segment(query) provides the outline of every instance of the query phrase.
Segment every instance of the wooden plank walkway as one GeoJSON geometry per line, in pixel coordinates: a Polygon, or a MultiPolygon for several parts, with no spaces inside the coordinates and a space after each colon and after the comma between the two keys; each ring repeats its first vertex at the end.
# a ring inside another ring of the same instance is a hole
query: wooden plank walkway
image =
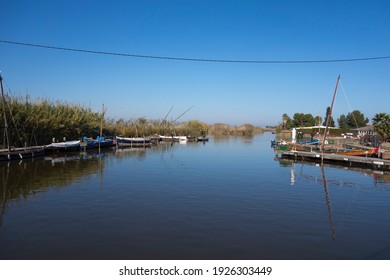
{"type": "Polygon", "coordinates": [[[297,160],[322,161],[321,160],[325,161],[329,163],[330,162],[352,166],[352,165],[356,165],[363,166],[374,169],[381,169],[390,170],[390,160],[383,159],[371,157],[349,156],[327,153],[314,152],[298,151],[293,150],[289,151],[275,150],[277,156],[281,155],[282,158],[293,158],[297,160]]]}

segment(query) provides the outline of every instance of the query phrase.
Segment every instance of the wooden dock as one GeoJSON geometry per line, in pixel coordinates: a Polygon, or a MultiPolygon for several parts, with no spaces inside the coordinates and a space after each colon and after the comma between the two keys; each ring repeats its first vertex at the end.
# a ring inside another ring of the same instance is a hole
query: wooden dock
{"type": "Polygon", "coordinates": [[[291,151],[274,150],[278,157],[280,156],[283,158],[291,158],[297,160],[316,161],[339,164],[350,166],[363,166],[367,168],[375,169],[390,170],[390,160],[378,158],[371,157],[349,156],[334,154],[330,153],[312,152],[289,150],[291,151]]]}

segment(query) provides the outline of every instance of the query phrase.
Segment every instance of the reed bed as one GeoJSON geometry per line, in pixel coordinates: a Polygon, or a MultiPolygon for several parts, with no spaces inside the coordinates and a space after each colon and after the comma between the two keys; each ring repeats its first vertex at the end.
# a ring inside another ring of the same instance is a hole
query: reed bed
{"type": "MultiPolygon", "coordinates": [[[[195,137],[209,134],[222,135],[249,135],[264,132],[261,128],[255,127],[249,124],[238,126],[231,126],[219,123],[211,125],[195,120],[179,123],[174,123],[164,120],[150,120],[144,117],[140,117],[128,120],[122,118],[117,120],[104,117],[104,112],[95,112],[89,107],[78,104],[61,101],[52,101],[46,98],[39,98],[31,100],[29,96],[15,95],[6,95],[6,112],[8,123],[8,129],[11,146],[17,147],[48,144],[53,141],[59,141],[80,139],[84,136],[94,138],[99,135],[101,126],[102,130],[104,136],[112,136],[120,135],[130,137],[134,137],[158,135],[187,135],[195,137]]],[[[1,124],[4,124],[3,111],[1,112],[0,119],[1,124]]],[[[2,125],[1,135],[4,135],[4,125],[2,125]]],[[[4,137],[0,140],[3,146],[5,144],[4,137]]]]}

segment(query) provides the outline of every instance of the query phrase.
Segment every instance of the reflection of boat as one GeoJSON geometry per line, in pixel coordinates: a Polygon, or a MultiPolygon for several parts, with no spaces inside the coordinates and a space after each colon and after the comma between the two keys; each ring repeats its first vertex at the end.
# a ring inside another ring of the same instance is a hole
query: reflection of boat
{"type": "Polygon", "coordinates": [[[151,145],[151,138],[141,137],[123,137],[117,136],[116,139],[116,144],[120,147],[126,146],[133,147],[150,147],[151,145]]]}
{"type": "Polygon", "coordinates": [[[78,160],[80,159],[80,155],[72,155],[70,156],[55,157],[45,156],[44,159],[46,161],[51,161],[52,165],[56,164],[57,163],[65,163],[67,161],[71,161],[78,160]]]}
{"type": "Polygon", "coordinates": [[[4,139],[7,143],[2,144],[7,148],[0,150],[0,161],[18,160],[27,158],[31,158],[43,155],[44,153],[44,146],[35,146],[16,148],[11,148],[8,130],[7,116],[6,109],[6,102],[3,90],[2,77],[0,73],[0,82],[2,102],[3,111],[4,127],[4,139]]]}

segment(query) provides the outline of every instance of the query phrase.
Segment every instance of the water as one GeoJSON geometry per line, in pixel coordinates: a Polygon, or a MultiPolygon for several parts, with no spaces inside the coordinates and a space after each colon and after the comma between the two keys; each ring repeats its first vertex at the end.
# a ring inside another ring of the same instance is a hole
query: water
{"type": "Polygon", "coordinates": [[[100,155],[94,153],[69,155],[65,158],[40,158],[20,162],[0,163],[0,259],[289,259],[390,259],[390,173],[359,169],[349,170],[345,168],[327,165],[323,168],[314,164],[275,159],[270,143],[273,135],[267,133],[250,138],[211,138],[209,143],[166,144],[139,150],[105,151],[100,155]]]}

